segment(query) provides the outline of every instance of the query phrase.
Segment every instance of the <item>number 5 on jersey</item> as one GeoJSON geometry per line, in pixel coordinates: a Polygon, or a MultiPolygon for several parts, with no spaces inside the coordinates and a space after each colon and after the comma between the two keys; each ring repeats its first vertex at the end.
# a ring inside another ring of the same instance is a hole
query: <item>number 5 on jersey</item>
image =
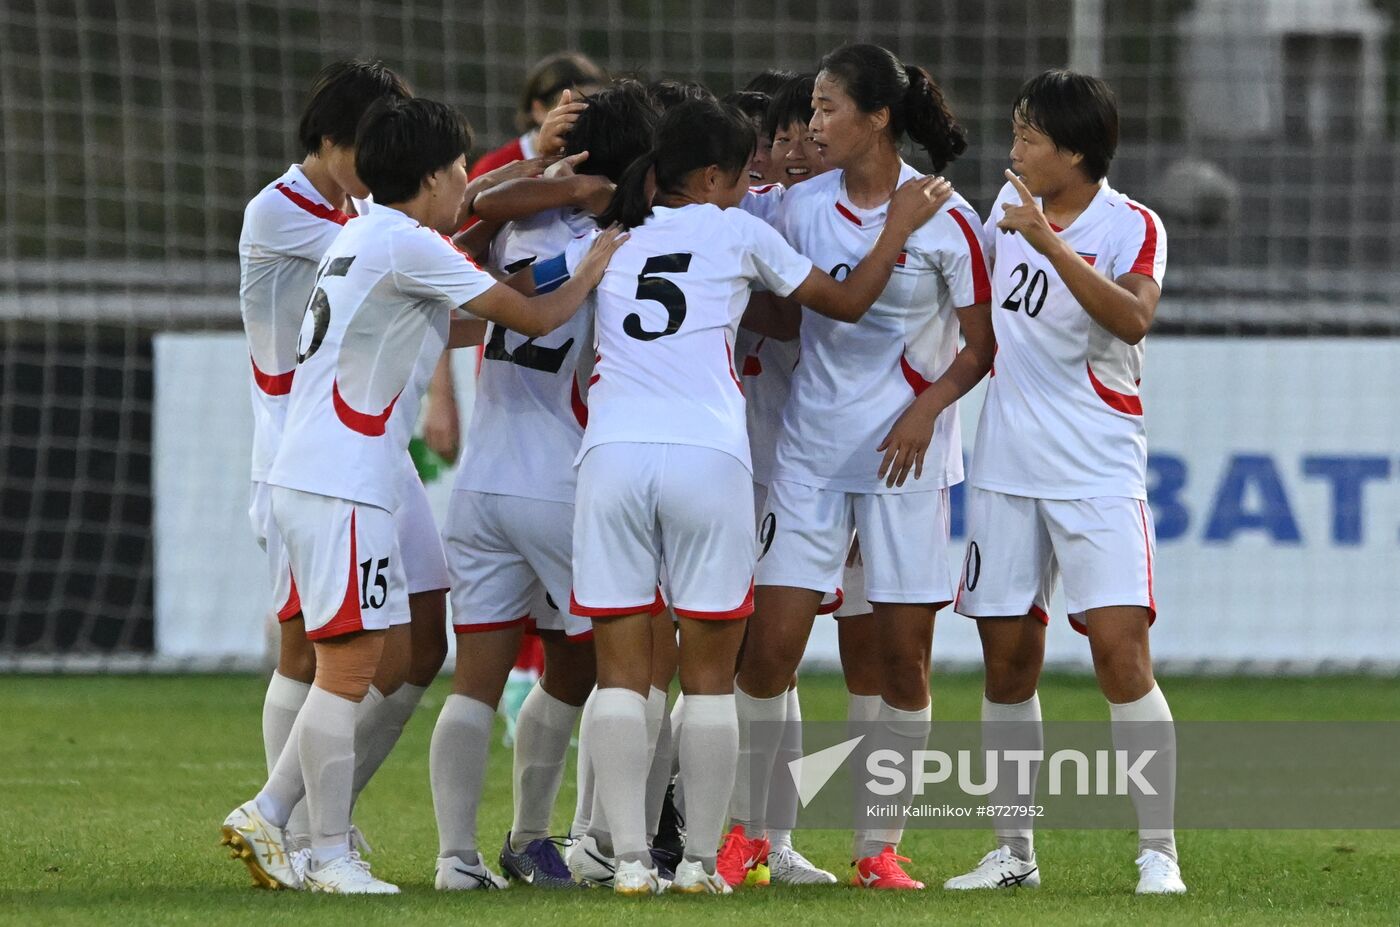
{"type": "Polygon", "coordinates": [[[624,318],[623,329],[626,334],[639,340],[648,341],[677,333],[685,318],[687,309],[684,293],[674,282],[654,275],[665,273],[680,274],[688,271],[692,257],[692,253],[673,253],[648,257],[638,277],[636,299],[659,302],[667,310],[667,325],[663,331],[649,331],[643,328],[640,314],[634,312],[624,318]]]}

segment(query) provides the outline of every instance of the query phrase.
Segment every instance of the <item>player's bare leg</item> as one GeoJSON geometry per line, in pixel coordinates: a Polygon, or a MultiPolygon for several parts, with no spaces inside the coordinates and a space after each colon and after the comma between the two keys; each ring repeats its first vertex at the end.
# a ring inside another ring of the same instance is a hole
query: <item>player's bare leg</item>
{"type": "MultiPolygon", "coordinates": [[[[1037,687],[1043,664],[1046,629],[1044,621],[1035,613],[1021,617],[977,618],[986,671],[982,709],[983,748],[1002,754],[1011,750],[1043,750],[1043,733],[1037,687]]],[[[1034,849],[1032,819],[1027,816],[1011,816],[994,819],[995,846],[972,871],[947,881],[944,888],[960,890],[1039,886],[1040,875],[1034,849]]],[[[1040,762],[1031,763],[1028,793],[1021,793],[1016,786],[1017,769],[1014,763],[1002,763],[998,771],[998,786],[988,798],[990,804],[1011,806],[1033,804],[1040,762]]]]}
{"type": "Polygon", "coordinates": [[[433,731],[429,760],[431,785],[439,838],[436,884],[441,891],[505,887],[505,881],[485,867],[476,841],[477,812],[483,787],[496,709],[519,647],[524,626],[517,624],[492,630],[457,634],[457,657],[451,694],[447,697],[433,731]]]}
{"type": "Polygon", "coordinates": [[[1153,677],[1148,637],[1149,609],[1135,605],[1090,609],[1084,614],[1097,680],[1110,705],[1114,747],[1134,758],[1149,750],[1155,752],[1145,771],[1157,794],[1149,795],[1134,787],[1130,792],[1139,821],[1139,894],[1177,894],[1187,890],[1180,876],[1173,824],[1175,788],[1176,738],[1170,707],[1153,677]]]}

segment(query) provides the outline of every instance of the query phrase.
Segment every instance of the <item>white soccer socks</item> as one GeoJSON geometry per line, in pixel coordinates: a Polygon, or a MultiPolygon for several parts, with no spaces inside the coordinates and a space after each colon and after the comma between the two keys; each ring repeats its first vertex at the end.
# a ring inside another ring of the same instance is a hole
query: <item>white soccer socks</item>
{"type": "MultiPolygon", "coordinates": [[[[648,770],[647,698],[629,688],[598,688],[593,697],[594,703],[585,718],[590,757],[595,773],[595,794],[603,808],[611,834],[614,858],[619,862],[644,861],[649,868],[651,863],[646,837],[644,788],[648,770]]],[[[590,829],[597,828],[596,813],[590,829]]]]}
{"type": "Polygon", "coordinates": [[[440,844],[439,858],[455,856],[469,862],[477,858],[476,823],[489,751],[495,708],[463,695],[451,694],[446,699],[431,737],[429,763],[431,788],[440,844]]]}
{"type": "MultiPolygon", "coordinates": [[[[742,691],[736,683],[733,696],[738,726],[738,758],[730,807],[730,818],[745,828],[746,834],[756,837],[762,835],[766,826],[768,794],[768,786],[781,744],[788,706],[788,696],[786,690],[774,698],[755,698],[742,691]]],[[[685,766],[684,740],[681,767],[687,780],[688,825],[694,814],[695,784],[692,771],[685,766]]],[[[687,715],[684,722],[689,725],[691,716],[687,715]]],[[[684,736],[690,737],[688,725],[684,736]]],[[[687,696],[687,711],[690,699],[695,696],[687,696]]]]}
{"type": "MultiPolygon", "coordinates": [[[[354,794],[356,800],[397,744],[407,723],[418,705],[427,688],[404,683],[389,696],[381,698],[361,712],[356,731],[356,764],[354,794]]],[[[378,691],[371,685],[371,692],[378,691]]]]}
{"type": "MultiPolygon", "coordinates": [[[[997,769],[997,785],[988,798],[988,804],[1006,806],[1033,805],[1041,762],[1035,759],[1023,765],[1006,758],[1014,755],[1013,751],[1043,751],[1044,739],[1040,705],[1037,692],[1024,702],[1008,704],[991,702],[984,695],[982,705],[982,734],[984,751],[995,751],[1000,760],[997,769]],[[1018,778],[1022,765],[1029,767],[1028,791],[1022,792],[1018,778]]],[[[1006,846],[1017,859],[1028,862],[1034,859],[1032,819],[1028,816],[998,817],[993,823],[997,847],[1006,846]]]]}
{"type": "Polygon", "coordinates": [[[582,707],[570,705],[552,696],[537,682],[524,700],[518,716],[513,761],[514,815],[511,833],[512,849],[519,851],[532,841],[549,836],[550,818],[563,777],[568,746],[582,707]]]}
{"type": "Polygon", "coordinates": [[[357,703],[312,686],[298,720],[298,750],[308,806],[313,870],[349,852],[350,811],[355,759],[354,736],[357,703]]]}
{"type": "Polygon", "coordinates": [[[1135,757],[1148,750],[1157,751],[1147,770],[1157,795],[1147,795],[1130,780],[1130,793],[1139,821],[1139,848],[1141,852],[1155,851],[1176,862],[1177,854],[1172,823],[1174,810],[1176,761],[1176,738],[1171,711],[1159,687],[1155,684],[1148,693],[1136,701],[1122,704],[1109,704],[1114,748],[1135,757]]]}
{"type": "MultiPolygon", "coordinates": [[[[874,730],[869,738],[873,741],[870,752],[885,749],[896,750],[901,756],[912,756],[914,751],[926,749],[931,726],[931,706],[911,711],[898,709],[881,700],[874,730]]],[[[905,819],[900,815],[883,817],[879,825],[856,831],[853,843],[853,858],[857,860],[878,855],[886,846],[897,847],[902,837],[905,819]]],[[[878,803],[903,807],[912,799],[912,777],[900,794],[882,797],[878,803]]],[[[877,803],[874,797],[858,786],[858,810],[877,803]]]]}
{"type": "Polygon", "coordinates": [[[720,836],[725,829],[726,813],[735,785],[735,773],[739,750],[739,727],[733,695],[692,695],[687,696],[685,706],[685,737],[681,744],[681,765],[688,775],[688,811],[685,855],[687,859],[701,861],[707,873],[713,873],[720,836]]]}
{"type": "Polygon", "coordinates": [[[791,835],[797,819],[799,800],[796,784],[791,773],[790,763],[803,757],[802,715],[798,691],[795,687],[786,692],[787,704],[783,730],[770,781],[765,820],[767,836],[773,849],[791,848],[791,835]]]}

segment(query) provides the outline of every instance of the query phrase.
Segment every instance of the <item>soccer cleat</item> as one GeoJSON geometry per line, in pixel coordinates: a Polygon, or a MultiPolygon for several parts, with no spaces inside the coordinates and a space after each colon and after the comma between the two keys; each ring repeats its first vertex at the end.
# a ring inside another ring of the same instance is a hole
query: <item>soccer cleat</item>
{"type": "Polygon", "coordinates": [[[834,884],[839,881],[834,874],[816,866],[795,849],[785,846],[770,851],[767,868],[771,869],[771,880],[779,884],[795,885],[834,884]]]}
{"type": "Polygon", "coordinates": [[[1140,879],[1136,889],[1136,894],[1185,894],[1187,889],[1182,879],[1178,863],[1170,857],[1158,851],[1146,850],[1135,861],[1140,871],[1140,879]]]}
{"type": "Polygon", "coordinates": [[[485,866],[479,852],[474,862],[469,863],[457,856],[437,858],[436,865],[435,888],[440,891],[499,890],[508,888],[508,882],[485,866]]]}
{"type": "Polygon", "coordinates": [[[652,861],[660,877],[668,881],[673,879],[677,868],[683,859],[673,857],[666,851],[653,847],[650,851],[652,861]]]}
{"type": "Polygon", "coordinates": [[[396,894],[400,892],[398,886],[374,877],[370,871],[369,865],[361,859],[348,854],[337,858],[319,868],[309,868],[306,875],[305,884],[308,890],[313,892],[356,895],[375,894],[396,894]]]}
{"type": "Polygon", "coordinates": [[[544,889],[574,889],[580,887],[572,878],[571,872],[558,850],[558,846],[568,846],[567,838],[549,837],[532,840],[521,852],[512,849],[511,836],[508,831],[498,861],[506,879],[523,882],[544,889]]]}
{"type": "Polygon", "coordinates": [[[850,884],[858,887],[883,890],[919,890],[925,887],[923,883],[909,877],[900,866],[900,862],[910,862],[908,858],[897,855],[892,847],[887,846],[880,854],[858,860],[854,863],[855,871],[850,884]]]}
{"type": "Polygon", "coordinates": [[[221,827],[221,844],[230,847],[232,859],[242,859],[257,885],[271,890],[284,889],[302,889],[303,879],[294,868],[292,858],[287,851],[283,829],[269,822],[259,810],[254,799],[241,805],[227,816],[221,827]]]}
{"type": "Polygon", "coordinates": [[[595,839],[588,834],[576,839],[569,849],[567,857],[567,864],[575,880],[581,884],[595,886],[609,886],[613,884],[616,867],[614,860],[601,852],[595,839]]]}
{"type": "Polygon", "coordinates": [[[290,851],[290,855],[291,865],[299,881],[304,880],[306,872],[310,866],[312,854],[310,847],[303,847],[298,849],[294,849],[290,851]]]}
{"type": "Polygon", "coordinates": [[[743,884],[747,886],[764,887],[768,887],[771,882],[771,870],[767,863],[759,862],[747,873],[743,884]]]}
{"type": "Polygon", "coordinates": [[[670,884],[668,892],[680,894],[732,894],[733,889],[717,872],[713,874],[707,873],[700,861],[682,861],[676,870],[675,878],[670,884]]]}
{"type": "Polygon", "coordinates": [[[766,861],[770,845],[766,838],[748,838],[742,825],[736,825],[723,837],[717,858],[717,872],[732,888],[744,883],[749,874],[757,865],[766,861]]]}
{"type": "Polygon", "coordinates": [[[661,894],[670,884],[661,880],[656,870],[639,861],[629,861],[616,864],[612,885],[615,894],[634,897],[661,894]]]}
{"type": "Polygon", "coordinates": [[[973,870],[965,874],[948,879],[944,884],[945,890],[972,890],[1025,887],[1034,888],[1040,886],[1040,876],[1037,863],[1033,860],[1025,861],[1015,856],[1008,846],[1003,845],[985,855],[973,870]]]}

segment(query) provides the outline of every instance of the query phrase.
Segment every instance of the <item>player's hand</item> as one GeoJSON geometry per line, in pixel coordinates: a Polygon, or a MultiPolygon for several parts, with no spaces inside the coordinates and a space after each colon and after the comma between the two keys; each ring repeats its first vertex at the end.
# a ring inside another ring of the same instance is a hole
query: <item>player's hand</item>
{"type": "Polygon", "coordinates": [[[1057,243],[1058,237],[1031,193],[1018,176],[1008,169],[1003,173],[1020,195],[1020,204],[1002,203],[1003,214],[996,227],[1004,233],[1020,233],[1032,247],[1042,254],[1048,254],[1050,249],[1057,243]]]}
{"type": "Polygon", "coordinates": [[[563,157],[548,166],[543,173],[544,177],[553,179],[563,177],[576,176],[575,167],[587,159],[590,154],[586,150],[572,155],[563,157]]]}
{"type": "Polygon", "coordinates": [[[596,236],[589,250],[576,269],[574,276],[586,279],[590,289],[597,285],[617,249],[628,239],[629,235],[619,224],[613,224],[596,236]]]}
{"type": "Polygon", "coordinates": [[[937,417],[943,410],[924,403],[916,403],[906,409],[897,420],[876,450],[884,454],[878,473],[878,478],[885,479],[887,487],[903,486],[911,470],[916,480],[921,478],[925,455],[931,441],[937,417]]]}
{"type": "Polygon", "coordinates": [[[566,88],[562,93],[558,104],[548,113],[539,130],[538,149],[542,154],[556,156],[561,153],[566,138],[581,114],[587,107],[587,101],[572,102],[572,91],[566,88]]]}
{"type": "Polygon", "coordinates": [[[460,449],[460,421],[455,401],[442,401],[442,397],[430,395],[425,413],[423,431],[423,440],[430,449],[448,463],[454,462],[460,449]]]}
{"type": "Polygon", "coordinates": [[[539,157],[514,161],[480,175],[476,180],[485,183],[484,189],[488,189],[510,180],[521,178],[531,178],[540,176],[552,164],[557,160],[555,157],[539,157]]]}
{"type": "Polygon", "coordinates": [[[914,178],[901,185],[894,193],[887,213],[886,226],[907,237],[935,215],[947,201],[953,190],[951,184],[940,176],[914,178]]]}

